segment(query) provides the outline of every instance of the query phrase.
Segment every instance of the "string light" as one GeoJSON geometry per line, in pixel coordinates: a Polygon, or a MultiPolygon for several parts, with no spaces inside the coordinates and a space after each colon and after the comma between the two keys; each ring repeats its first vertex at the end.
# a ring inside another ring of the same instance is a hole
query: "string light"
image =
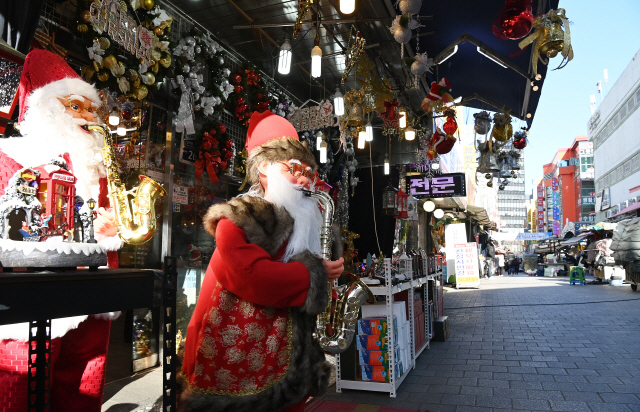
{"type": "Polygon", "coordinates": [[[405,138],[407,141],[411,141],[415,139],[415,130],[410,126],[405,129],[405,138]]]}
{"type": "Polygon", "coordinates": [[[317,45],[312,49],[311,56],[312,64],[311,75],[312,77],[317,78],[321,76],[321,67],[322,51],[318,45],[317,45]]]}
{"type": "Polygon", "coordinates": [[[336,116],[340,116],[344,115],[344,99],[342,94],[340,91],[339,87],[336,87],[336,91],[334,95],[334,108],[335,114],[336,116]]]}
{"type": "Polygon", "coordinates": [[[373,141],[373,128],[370,122],[366,127],[366,141],[370,142],[373,141]]]}
{"type": "Polygon", "coordinates": [[[365,147],[365,143],[367,136],[366,137],[367,133],[365,130],[360,130],[358,134],[358,143],[357,145],[358,149],[364,149],[365,147]]]}
{"type": "Polygon", "coordinates": [[[325,140],[323,139],[320,145],[320,163],[324,163],[323,164],[327,163],[327,150],[328,146],[325,140]]]}
{"type": "Polygon", "coordinates": [[[125,136],[127,131],[127,129],[123,126],[125,125],[118,125],[116,132],[118,136],[125,136]]]}
{"type": "Polygon", "coordinates": [[[316,136],[316,150],[320,150],[321,148],[321,143],[323,142],[324,136],[322,132],[323,131],[318,131],[317,135],[316,136]]]}
{"type": "Polygon", "coordinates": [[[290,70],[291,61],[292,53],[292,49],[289,38],[286,38],[280,49],[279,57],[278,72],[281,74],[289,74],[290,70]]]}
{"type": "Polygon", "coordinates": [[[398,112],[399,120],[398,118],[399,124],[399,128],[403,128],[402,129],[406,128],[407,124],[407,112],[405,108],[403,107],[401,107],[398,112]]]}
{"type": "Polygon", "coordinates": [[[355,0],[340,0],[340,12],[343,14],[350,14],[354,12],[355,10],[355,0]]]}
{"type": "Polygon", "coordinates": [[[384,173],[385,175],[389,175],[390,171],[390,164],[388,152],[385,156],[384,165],[384,173]]]}
{"type": "Polygon", "coordinates": [[[113,126],[117,126],[120,122],[120,119],[118,115],[114,109],[109,115],[108,120],[109,124],[113,126]]]}

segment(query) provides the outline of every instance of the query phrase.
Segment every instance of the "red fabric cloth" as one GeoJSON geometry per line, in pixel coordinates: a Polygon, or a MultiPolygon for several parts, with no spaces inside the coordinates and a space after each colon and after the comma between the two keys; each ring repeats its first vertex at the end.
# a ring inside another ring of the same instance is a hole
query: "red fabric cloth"
{"type": "Polygon", "coordinates": [[[216,230],[217,247],[207,270],[199,298],[188,328],[183,367],[183,371],[193,390],[207,390],[220,393],[224,390],[237,396],[248,391],[259,392],[285,372],[290,358],[291,337],[283,334],[283,327],[291,328],[288,307],[303,306],[310,283],[310,276],[306,267],[300,262],[281,263],[277,261],[284,252],[284,245],[276,256],[272,257],[261,247],[248,243],[245,232],[226,218],[218,222],[216,230]],[[264,342],[260,346],[255,342],[264,342]]]}
{"type": "MultiPolygon", "coordinates": [[[[50,361],[51,375],[50,412],[76,411],[91,412],[99,412],[101,409],[106,369],[106,359],[111,322],[90,317],[64,336],[51,341],[51,354],[50,361]]],[[[5,412],[23,412],[27,410],[28,381],[28,342],[20,342],[12,340],[2,340],[0,344],[0,404],[5,412]]]]}

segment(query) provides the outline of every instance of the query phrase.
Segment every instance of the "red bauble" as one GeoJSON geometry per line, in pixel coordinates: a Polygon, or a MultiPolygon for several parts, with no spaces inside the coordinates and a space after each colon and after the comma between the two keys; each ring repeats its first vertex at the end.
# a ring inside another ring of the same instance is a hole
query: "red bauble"
{"type": "Polygon", "coordinates": [[[443,126],[443,129],[447,135],[453,135],[456,131],[458,127],[454,119],[450,117],[449,117],[443,126]]]}
{"type": "Polygon", "coordinates": [[[217,132],[215,129],[213,129],[208,133],[212,136],[215,136],[217,132]]]}
{"type": "Polygon", "coordinates": [[[534,18],[532,12],[531,0],[506,0],[505,5],[498,15],[497,19],[493,22],[492,32],[499,38],[505,40],[509,39],[514,40],[523,38],[531,31],[534,18]]]}
{"type": "Polygon", "coordinates": [[[255,74],[254,79],[256,82],[260,82],[261,78],[260,74],[255,74]]]}
{"type": "Polygon", "coordinates": [[[202,144],[203,149],[206,151],[210,150],[212,147],[212,143],[208,140],[204,140],[202,144]]]}
{"type": "Polygon", "coordinates": [[[258,93],[257,92],[256,97],[258,100],[262,100],[264,96],[262,93],[258,93]]]}
{"type": "Polygon", "coordinates": [[[439,154],[441,155],[449,153],[452,149],[457,140],[456,138],[452,137],[447,137],[440,143],[435,147],[435,151],[439,154]]]}
{"type": "Polygon", "coordinates": [[[523,138],[518,138],[514,139],[513,146],[517,149],[521,150],[525,148],[528,142],[526,137],[521,137],[523,138]]]}
{"type": "Polygon", "coordinates": [[[132,116],[132,111],[130,110],[123,110],[121,113],[122,118],[125,120],[130,120],[132,116]]]}
{"type": "Polygon", "coordinates": [[[242,77],[238,74],[236,74],[232,76],[232,81],[237,84],[241,82],[242,81],[242,77]]]}
{"type": "Polygon", "coordinates": [[[234,86],[234,92],[239,94],[240,93],[243,91],[243,87],[241,85],[238,85],[234,86]]]}
{"type": "Polygon", "coordinates": [[[228,141],[227,139],[225,146],[229,149],[231,149],[233,146],[233,142],[230,138],[228,141]]]}
{"type": "Polygon", "coordinates": [[[246,102],[245,101],[244,97],[238,97],[237,100],[238,105],[242,105],[246,102]]]}
{"type": "Polygon", "coordinates": [[[226,126],[224,124],[220,124],[219,126],[219,130],[221,134],[222,134],[226,133],[226,126]]]}

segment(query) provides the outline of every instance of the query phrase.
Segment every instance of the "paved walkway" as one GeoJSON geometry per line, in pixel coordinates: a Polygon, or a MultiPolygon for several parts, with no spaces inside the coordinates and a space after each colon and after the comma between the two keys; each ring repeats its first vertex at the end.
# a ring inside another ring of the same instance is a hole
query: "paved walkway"
{"type": "MultiPolygon", "coordinates": [[[[445,288],[445,313],[449,318],[451,337],[445,342],[432,342],[431,348],[418,358],[417,365],[400,387],[396,398],[390,398],[388,394],[364,391],[345,390],[339,395],[332,386],[323,399],[447,412],[566,411],[612,412],[640,410],[640,292],[633,292],[629,286],[590,285],[568,285],[568,278],[529,277],[521,274],[514,277],[504,276],[481,280],[481,288],[458,290],[445,288]]],[[[159,411],[159,404],[155,402],[161,391],[161,368],[132,380],[116,382],[107,386],[108,398],[102,407],[104,412],[159,411]]]]}
{"type": "Polygon", "coordinates": [[[440,412],[497,412],[518,410],[529,411],[640,411],[640,292],[633,292],[629,286],[591,285],[568,285],[568,278],[531,277],[521,274],[517,276],[504,276],[481,280],[481,289],[445,289],[445,314],[449,318],[451,337],[445,342],[432,342],[431,348],[418,358],[417,365],[400,387],[395,399],[383,393],[349,390],[336,394],[333,387],[323,399],[379,405],[432,410],[440,412]]]}

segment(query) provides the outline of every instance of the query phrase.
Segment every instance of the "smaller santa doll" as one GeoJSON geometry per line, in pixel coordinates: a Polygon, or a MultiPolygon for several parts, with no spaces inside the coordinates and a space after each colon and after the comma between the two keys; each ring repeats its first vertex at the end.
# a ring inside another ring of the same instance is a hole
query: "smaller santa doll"
{"type": "Polygon", "coordinates": [[[436,103],[441,100],[445,103],[449,103],[453,101],[453,97],[448,93],[452,90],[451,85],[447,78],[442,78],[439,83],[432,82],[429,94],[425,98],[422,103],[422,107],[424,110],[431,111],[436,103]]]}

